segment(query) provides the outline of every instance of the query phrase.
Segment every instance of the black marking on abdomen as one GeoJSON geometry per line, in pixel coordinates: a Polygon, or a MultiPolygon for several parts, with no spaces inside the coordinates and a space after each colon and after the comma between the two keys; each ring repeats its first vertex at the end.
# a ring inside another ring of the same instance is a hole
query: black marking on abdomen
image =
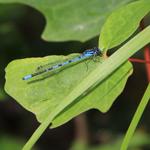
{"type": "Polygon", "coordinates": [[[52,70],[54,68],[50,67],[52,68],[48,68],[47,70],[52,70]]]}

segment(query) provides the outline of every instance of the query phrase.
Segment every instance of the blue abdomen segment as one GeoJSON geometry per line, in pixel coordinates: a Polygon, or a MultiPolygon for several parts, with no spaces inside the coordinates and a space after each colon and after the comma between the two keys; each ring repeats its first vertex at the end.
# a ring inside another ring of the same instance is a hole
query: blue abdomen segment
{"type": "Polygon", "coordinates": [[[32,74],[31,74],[29,75],[28,75],[24,77],[23,76],[23,80],[27,80],[31,78],[32,78],[32,74]]]}
{"type": "MultiPolygon", "coordinates": [[[[93,49],[86,50],[79,56],[72,59],[59,64],[57,64],[51,67],[43,69],[44,70],[37,72],[36,72],[32,74],[27,75],[21,79],[26,80],[28,80],[34,77],[35,76],[48,72],[54,70],[58,68],[60,68],[68,64],[75,62],[81,61],[85,59],[87,59],[91,57],[98,56],[96,55],[101,55],[101,51],[97,48],[93,48],[93,49]]],[[[41,67],[43,68],[43,66],[40,66],[41,69],[41,67]]]]}

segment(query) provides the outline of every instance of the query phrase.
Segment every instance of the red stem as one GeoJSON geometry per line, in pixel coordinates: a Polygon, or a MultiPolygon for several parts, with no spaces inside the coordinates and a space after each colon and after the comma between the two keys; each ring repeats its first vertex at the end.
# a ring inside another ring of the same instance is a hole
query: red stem
{"type": "MultiPolygon", "coordinates": [[[[134,62],[141,63],[145,63],[146,71],[148,82],[150,82],[150,49],[147,45],[144,49],[144,60],[134,58],[130,58],[129,61],[134,62]]],[[[140,23],[140,28],[142,31],[145,27],[144,23],[144,19],[142,19],[142,21],[140,23]]]]}
{"type": "MultiPolygon", "coordinates": [[[[146,61],[150,61],[150,50],[148,46],[146,48],[145,46],[144,55],[146,61]]],[[[150,81],[150,63],[146,63],[145,65],[147,72],[147,77],[149,83],[150,81]]]]}
{"type": "MultiPolygon", "coordinates": [[[[145,62],[149,62],[150,60],[150,49],[147,45],[144,50],[144,54],[145,62]]],[[[146,70],[148,82],[150,82],[150,64],[149,63],[145,63],[146,70]]],[[[141,22],[140,23],[140,27],[142,31],[145,27],[144,23],[144,19],[143,18],[141,22]]]]}
{"type": "Polygon", "coordinates": [[[150,61],[146,61],[141,59],[133,58],[132,58],[127,59],[132,62],[143,63],[149,63],[150,65],[150,61]]]}

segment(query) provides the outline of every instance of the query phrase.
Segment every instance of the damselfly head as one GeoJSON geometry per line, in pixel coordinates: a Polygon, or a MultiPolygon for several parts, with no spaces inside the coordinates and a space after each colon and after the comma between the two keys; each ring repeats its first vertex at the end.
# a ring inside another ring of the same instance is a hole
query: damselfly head
{"type": "Polygon", "coordinates": [[[93,50],[96,55],[102,55],[102,53],[99,48],[95,47],[94,46],[93,50]]]}
{"type": "Polygon", "coordinates": [[[95,47],[93,49],[89,49],[84,51],[83,54],[84,55],[92,55],[90,56],[95,55],[101,55],[101,52],[99,48],[95,47]]]}

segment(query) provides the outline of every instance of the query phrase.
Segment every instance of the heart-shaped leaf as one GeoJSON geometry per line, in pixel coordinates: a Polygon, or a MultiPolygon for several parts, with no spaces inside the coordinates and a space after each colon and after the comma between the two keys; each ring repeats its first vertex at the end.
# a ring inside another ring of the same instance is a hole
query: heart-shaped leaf
{"type": "MultiPolygon", "coordinates": [[[[41,75],[28,81],[22,80],[22,77],[35,71],[38,66],[49,63],[54,63],[58,61],[63,61],[67,59],[71,59],[71,58],[76,56],[78,54],[74,54],[67,56],[50,56],[42,58],[30,58],[12,61],[7,67],[6,70],[6,80],[5,89],[9,95],[10,95],[20,103],[24,107],[30,111],[36,114],[37,118],[41,123],[50,113],[54,111],[57,106],[64,103],[65,105],[65,99],[70,93],[76,87],[81,83],[81,81],[88,77],[89,73],[96,69],[97,67],[101,65],[101,62],[94,62],[89,59],[88,67],[88,71],[86,67],[85,61],[79,63],[75,65],[70,66],[54,74],[47,73],[43,76],[41,75]]],[[[70,105],[67,106],[53,121],[52,127],[56,127],[62,124],[76,116],[82,112],[93,108],[98,109],[103,112],[105,112],[109,109],[116,98],[122,91],[128,77],[131,73],[132,68],[131,63],[127,62],[109,76],[99,85],[84,93],[70,105]]]]}

